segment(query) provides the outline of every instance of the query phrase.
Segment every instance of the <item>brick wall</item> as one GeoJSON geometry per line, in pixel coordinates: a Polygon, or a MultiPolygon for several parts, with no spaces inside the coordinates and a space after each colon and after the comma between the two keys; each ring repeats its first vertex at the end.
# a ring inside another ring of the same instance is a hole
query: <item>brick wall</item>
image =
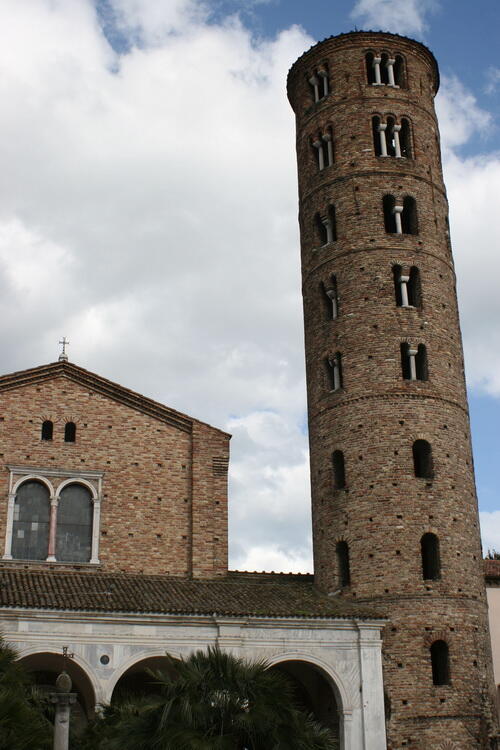
{"type": "Polygon", "coordinates": [[[230,436],[203,423],[178,415],[179,426],[152,416],[59,374],[36,382],[16,386],[15,382],[4,391],[0,381],[0,461],[3,489],[0,516],[0,537],[3,545],[7,512],[9,465],[55,470],[54,484],[58,483],[57,468],[66,472],[103,471],[99,557],[103,569],[178,576],[213,577],[227,573],[227,470],[230,436]],[[77,425],[76,442],[64,443],[64,424],[71,420],[77,425]],[[54,422],[53,440],[41,441],[41,426],[44,419],[54,422]]]}

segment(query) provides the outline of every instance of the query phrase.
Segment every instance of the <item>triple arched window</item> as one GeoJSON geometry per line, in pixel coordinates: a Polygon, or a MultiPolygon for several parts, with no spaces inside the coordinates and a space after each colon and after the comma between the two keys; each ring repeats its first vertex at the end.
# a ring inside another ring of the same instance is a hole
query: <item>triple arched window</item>
{"type": "Polygon", "coordinates": [[[372,128],[374,148],[375,155],[381,157],[412,158],[412,151],[410,121],[406,118],[401,118],[400,123],[392,116],[387,116],[385,120],[378,115],[372,116],[372,128]]]}
{"type": "Polygon", "coordinates": [[[378,86],[385,85],[395,87],[406,87],[405,64],[404,58],[400,54],[393,55],[386,52],[378,53],[371,51],[366,54],[365,59],[368,84],[378,86]]]}
{"type": "Polygon", "coordinates": [[[83,478],[65,479],[55,488],[48,478],[31,475],[14,483],[11,475],[12,490],[9,495],[8,518],[4,559],[31,560],[77,563],[98,562],[98,532],[100,509],[100,491],[95,485],[83,478]]]}

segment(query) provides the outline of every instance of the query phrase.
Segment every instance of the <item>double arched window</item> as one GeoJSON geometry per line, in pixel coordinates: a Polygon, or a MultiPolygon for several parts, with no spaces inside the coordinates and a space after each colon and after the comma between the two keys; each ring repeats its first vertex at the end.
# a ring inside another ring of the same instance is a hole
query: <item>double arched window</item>
{"type": "MultiPolygon", "coordinates": [[[[41,431],[41,441],[50,441],[53,439],[54,427],[53,422],[49,420],[45,420],[42,424],[41,431]]],[[[65,424],[64,433],[64,442],[76,442],[76,423],[70,421],[65,424]]]]}
{"type": "Polygon", "coordinates": [[[4,559],[35,560],[54,562],[98,562],[97,551],[100,508],[100,494],[91,483],[83,479],[65,479],[55,490],[49,480],[42,477],[30,476],[23,480],[19,480],[10,494],[6,541],[4,559]]]}
{"type": "Polygon", "coordinates": [[[396,87],[406,87],[405,66],[403,56],[398,54],[393,55],[386,52],[376,53],[369,51],[365,57],[367,80],[368,84],[377,86],[384,85],[396,87]]]}

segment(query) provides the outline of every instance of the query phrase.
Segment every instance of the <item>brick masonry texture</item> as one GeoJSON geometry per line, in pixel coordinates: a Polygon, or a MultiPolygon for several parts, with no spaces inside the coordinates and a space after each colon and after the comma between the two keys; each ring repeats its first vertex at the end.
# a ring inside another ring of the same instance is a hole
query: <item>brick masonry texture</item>
{"type": "Polygon", "coordinates": [[[0,516],[0,538],[5,539],[9,472],[8,466],[31,467],[43,476],[43,470],[72,472],[93,471],[104,472],[101,508],[99,558],[103,570],[212,578],[227,573],[227,468],[229,456],[229,435],[205,424],[189,418],[70,364],[55,364],[0,378],[0,438],[4,509],[0,516]],[[77,430],[75,443],[64,442],[64,426],[67,421],[75,422],[77,430]],[[41,441],[41,425],[45,419],[54,422],[53,440],[41,441]]]}
{"type": "Polygon", "coordinates": [[[438,125],[432,101],[440,81],[434,57],[422,44],[393,34],[356,32],[325,40],[309,50],[293,65],[288,78],[288,95],[296,116],[300,224],[310,442],[315,580],[325,591],[374,607],[391,618],[384,635],[384,682],[387,695],[388,748],[490,748],[488,736],[496,732],[493,683],[487,614],[454,271],[447,221],[448,207],[441,166],[438,125]],[[409,120],[413,158],[376,157],[371,119],[375,116],[409,120]],[[386,234],[381,200],[387,193],[395,196],[399,205],[406,195],[417,200],[418,235],[386,234]],[[365,58],[368,52],[404,56],[406,86],[368,85],[365,58]],[[422,306],[403,308],[396,305],[393,266],[420,269],[422,306]],[[426,345],[429,379],[415,382],[402,379],[400,345],[404,342],[426,345]],[[420,539],[430,531],[440,542],[441,576],[438,580],[423,580],[420,539]],[[451,685],[433,685],[429,647],[437,639],[449,645],[451,685]],[[420,438],[432,445],[434,475],[431,479],[414,476],[412,444],[420,438]],[[322,246],[315,225],[315,214],[325,214],[330,204],[336,205],[337,240],[322,246]],[[333,133],[334,164],[320,171],[311,142],[328,129],[333,133]],[[335,551],[339,539],[349,544],[351,585],[342,587],[335,551]],[[321,66],[328,71],[330,94],[314,104],[309,78],[321,66]],[[325,360],[340,351],[342,358],[343,388],[333,392],[325,360]],[[333,489],[332,452],[344,451],[346,488],[333,489]],[[324,291],[335,275],[338,293],[338,318],[332,321],[324,291]]]}

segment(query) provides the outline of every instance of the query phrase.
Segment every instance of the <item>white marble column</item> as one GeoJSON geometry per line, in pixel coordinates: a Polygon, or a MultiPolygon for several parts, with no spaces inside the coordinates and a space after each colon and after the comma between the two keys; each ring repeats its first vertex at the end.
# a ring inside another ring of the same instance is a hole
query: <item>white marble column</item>
{"type": "Polygon", "coordinates": [[[90,563],[99,564],[99,559],[98,555],[99,549],[99,538],[100,516],[100,511],[101,503],[99,498],[97,498],[92,500],[93,504],[93,515],[92,538],[92,546],[90,563]]]}
{"type": "Polygon", "coordinates": [[[390,57],[387,61],[388,83],[389,86],[395,86],[394,69],[395,59],[390,57]]]}
{"type": "Polygon", "coordinates": [[[331,305],[332,313],[332,319],[336,319],[338,316],[338,307],[336,290],[334,288],[326,289],[326,295],[330,301],[331,305]]]}
{"type": "Polygon", "coordinates": [[[408,289],[407,285],[409,281],[409,275],[401,275],[399,278],[400,289],[401,293],[401,301],[402,299],[401,306],[404,307],[409,307],[408,293],[408,289]]]}
{"type": "Polygon", "coordinates": [[[397,204],[392,210],[393,214],[395,218],[396,228],[396,234],[402,234],[402,219],[401,215],[403,211],[403,206],[397,204]]]}
{"type": "Polygon", "coordinates": [[[47,562],[55,562],[56,558],[55,554],[56,550],[56,542],[57,520],[58,500],[55,496],[51,496],[50,501],[49,535],[48,546],[48,555],[46,559],[47,562]]]}
{"type": "Polygon", "coordinates": [[[372,63],[374,71],[375,79],[375,85],[381,85],[381,73],[380,68],[381,58],[380,56],[378,57],[374,57],[372,63]]]}
{"type": "Polygon", "coordinates": [[[408,350],[409,363],[410,371],[410,379],[413,381],[417,379],[416,368],[416,360],[417,350],[410,347],[408,350]]]}
{"type": "Polygon", "coordinates": [[[385,157],[388,156],[387,149],[386,133],[387,125],[386,123],[379,123],[377,127],[378,133],[379,131],[380,144],[381,156],[385,157]]]}
{"type": "Polygon", "coordinates": [[[320,69],[317,74],[322,80],[322,86],[323,90],[322,97],[326,97],[327,96],[329,92],[328,85],[328,75],[326,70],[322,69],[320,69]]]}
{"type": "Polygon", "coordinates": [[[401,150],[400,145],[400,138],[399,134],[401,130],[401,125],[393,125],[393,132],[395,151],[395,158],[402,158],[401,150]]]}
{"type": "Polygon", "coordinates": [[[322,136],[322,140],[327,143],[327,159],[328,163],[327,166],[333,166],[333,148],[332,135],[329,133],[327,133],[322,136]]]}
{"type": "Polygon", "coordinates": [[[321,139],[318,139],[313,142],[313,147],[317,150],[318,164],[319,170],[323,170],[325,165],[324,160],[323,143],[321,139]]]}
{"type": "Polygon", "coordinates": [[[309,80],[309,82],[313,88],[314,92],[314,101],[317,102],[319,101],[319,81],[316,75],[313,75],[309,80]]]}

